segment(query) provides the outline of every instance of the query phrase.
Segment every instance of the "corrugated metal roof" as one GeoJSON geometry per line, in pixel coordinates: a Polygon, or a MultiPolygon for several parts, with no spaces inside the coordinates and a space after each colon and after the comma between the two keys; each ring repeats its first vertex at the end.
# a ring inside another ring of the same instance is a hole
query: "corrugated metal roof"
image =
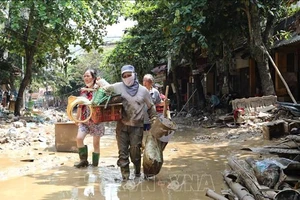
{"type": "Polygon", "coordinates": [[[156,74],[161,73],[159,72],[163,71],[167,69],[167,65],[162,65],[158,66],[152,69],[151,71],[156,74]]]}
{"type": "Polygon", "coordinates": [[[295,35],[288,39],[279,41],[274,44],[272,48],[276,48],[289,45],[294,44],[300,42],[300,35],[296,34],[295,35]]]}

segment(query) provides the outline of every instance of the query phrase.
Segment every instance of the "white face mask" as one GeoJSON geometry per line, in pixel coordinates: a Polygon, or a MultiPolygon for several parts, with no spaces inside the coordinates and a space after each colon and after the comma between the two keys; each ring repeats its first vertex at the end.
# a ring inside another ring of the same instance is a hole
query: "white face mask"
{"type": "Polygon", "coordinates": [[[122,78],[123,83],[127,86],[128,86],[128,87],[133,85],[134,83],[135,77],[135,73],[132,73],[132,76],[126,78],[122,78]]]}

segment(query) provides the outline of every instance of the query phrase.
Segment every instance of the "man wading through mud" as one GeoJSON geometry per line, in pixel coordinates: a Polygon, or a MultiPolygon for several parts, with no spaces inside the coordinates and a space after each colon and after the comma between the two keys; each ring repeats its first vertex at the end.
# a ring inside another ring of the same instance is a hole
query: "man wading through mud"
{"type": "Polygon", "coordinates": [[[134,166],[135,172],[134,170],[135,177],[140,177],[141,161],[141,147],[143,135],[144,113],[144,107],[146,103],[148,113],[152,123],[156,118],[156,112],[154,104],[153,104],[149,93],[147,89],[143,86],[138,83],[137,76],[135,72],[135,68],[131,65],[126,65],[121,68],[121,74],[122,82],[118,82],[107,86],[104,86],[103,89],[108,92],[113,92],[117,94],[121,94],[123,101],[122,120],[118,121],[116,127],[116,136],[118,147],[119,158],[116,164],[121,168],[121,172],[123,180],[128,180],[130,175],[129,164],[129,157],[134,166]]]}

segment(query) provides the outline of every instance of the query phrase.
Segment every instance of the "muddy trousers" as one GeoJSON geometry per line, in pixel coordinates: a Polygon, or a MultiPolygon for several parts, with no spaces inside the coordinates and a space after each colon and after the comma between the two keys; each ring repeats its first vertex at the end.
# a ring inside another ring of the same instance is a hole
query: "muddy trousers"
{"type": "Polygon", "coordinates": [[[136,127],[124,125],[121,121],[117,122],[116,132],[116,136],[118,147],[119,158],[116,165],[120,166],[121,170],[122,178],[124,179],[128,179],[130,174],[129,167],[129,156],[131,161],[134,165],[135,170],[134,172],[136,177],[140,177],[141,163],[141,148],[143,133],[143,127],[136,127]]]}

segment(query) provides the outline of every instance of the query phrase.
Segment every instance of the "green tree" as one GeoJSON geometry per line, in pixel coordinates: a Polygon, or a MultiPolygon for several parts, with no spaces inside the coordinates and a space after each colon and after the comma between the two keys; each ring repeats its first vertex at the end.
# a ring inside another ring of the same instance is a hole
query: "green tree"
{"type": "MultiPolygon", "coordinates": [[[[205,39],[202,33],[200,24],[205,20],[205,18],[202,11],[205,4],[206,4],[206,0],[185,0],[177,1],[162,1],[166,8],[163,17],[163,24],[162,24],[164,33],[168,39],[167,41],[168,45],[168,53],[171,54],[175,62],[180,63],[184,59],[189,66],[191,70],[198,70],[197,61],[201,56],[202,50],[208,48],[205,39]]],[[[203,92],[203,88],[201,80],[203,73],[195,73],[193,76],[194,80],[194,84],[197,91],[199,102],[200,107],[204,108],[205,104],[205,96],[203,92]]],[[[173,81],[176,85],[177,80],[176,73],[173,73],[173,81]]],[[[177,96],[177,102],[180,102],[180,96],[177,96]]],[[[176,72],[176,68],[172,71],[176,72]]],[[[178,90],[176,94],[179,94],[178,90]]]]}
{"type": "Polygon", "coordinates": [[[29,84],[32,78],[33,68],[38,68],[37,60],[43,60],[50,54],[66,60],[69,53],[69,45],[79,45],[86,50],[97,49],[101,48],[106,26],[112,24],[116,21],[123,2],[116,0],[61,0],[57,1],[47,0],[27,0],[25,1],[0,1],[0,22],[5,24],[0,40],[2,47],[25,58],[25,68],[24,77],[20,85],[15,111],[15,115],[20,115],[21,100],[25,89],[29,84]]]}
{"type": "MultiPolygon", "coordinates": [[[[177,105],[179,109],[181,103],[176,74],[176,68],[182,60],[186,60],[191,69],[195,69],[197,59],[201,53],[201,48],[205,48],[206,44],[203,35],[201,34],[199,25],[204,19],[201,10],[206,1],[192,0],[173,1],[155,0],[138,0],[131,6],[129,6],[126,16],[137,22],[136,26],[129,30],[127,35],[112,53],[109,59],[110,63],[118,63],[123,64],[129,62],[138,66],[141,73],[149,71],[158,64],[166,63],[168,55],[172,55],[172,67],[173,81],[177,90],[177,105]]],[[[194,76],[200,100],[204,103],[204,99],[203,90],[201,82],[201,73],[194,76]]]]}
{"type": "Polygon", "coordinates": [[[120,42],[118,42],[114,50],[108,56],[106,60],[107,66],[113,67],[115,72],[113,77],[118,80],[120,79],[119,70],[121,66],[127,64],[131,64],[135,66],[137,71],[141,78],[144,73],[149,73],[152,68],[158,64],[165,62],[166,53],[165,49],[166,49],[165,37],[162,33],[162,29],[160,27],[161,21],[159,16],[161,15],[159,11],[164,11],[158,6],[159,1],[134,1],[136,2],[127,4],[126,10],[123,14],[125,17],[137,22],[137,25],[125,31],[125,35],[120,42]]]}
{"type": "Polygon", "coordinates": [[[103,77],[106,79],[106,73],[104,70],[100,70],[100,65],[102,61],[103,57],[102,53],[97,52],[96,50],[92,50],[92,51],[81,54],[77,56],[76,61],[75,63],[69,63],[67,69],[67,73],[62,76],[61,75],[57,76],[55,76],[57,80],[62,82],[61,83],[59,87],[57,87],[57,95],[63,98],[73,95],[78,96],[79,94],[79,89],[84,86],[82,85],[84,84],[83,79],[83,72],[88,68],[92,68],[96,70],[97,70],[98,74],[96,75],[103,77]]]}
{"type": "Polygon", "coordinates": [[[205,23],[201,25],[203,33],[206,37],[211,54],[209,55],[221,58],[222,56],[222,50],[228,51],[227,55],[230,55],[240,38],[247,42],[248,49],[251,56],[256,62],[262,85],[264,95],[268,95],[275,94],[274,86],[269,67],[269,59],[267,55],[267,51],[270,50],[271,41],[273,34],[273,29],[283,13],[286,7],[286,2],[284,1],[273,0],[269,1],[246,0],[236,1],[224,1],[212,0],[207,2],[204,14],[206,17],[205,23]]]}

